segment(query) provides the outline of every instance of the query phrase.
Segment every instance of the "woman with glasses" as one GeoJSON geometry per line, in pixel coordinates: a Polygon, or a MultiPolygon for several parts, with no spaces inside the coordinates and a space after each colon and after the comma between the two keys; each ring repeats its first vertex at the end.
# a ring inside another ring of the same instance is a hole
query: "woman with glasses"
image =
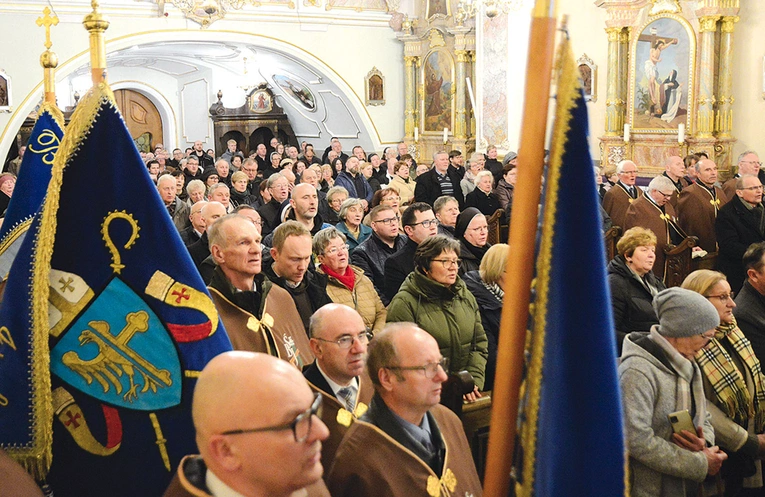
{"type": "Polygon", "coordinates": [[[612,307],[617,340],[618,354],[621,354],[623,338],[632,331],[649,331],[652,325],[659,323],[651,301],[658,293],[666,288],[662,281],[652,273],[652,269],[656,258],[655,253],[657,239],[652,231],[638,226],[626,231],[617,244],[618,255],[609,263],[607,270],[612,302],[612,307]]]}
{"type": "Polygon", "coordinates": [[[735,307],[734,294],[723,273],[707,270],[697,270],[688,275],[682,284],[682,288],[697,292],[706,298],[717,309],[721,322],[708,346],[696,353],[695,360],[699,367],[707,401],[707,409],[711,415],[711,423],[715,430],[715,442],[730,456],[723,464],[721,474],[725,482],[725,496],[762,495],[763,483],[760,456],[765,453],[765,395],[765,381],[760,362],[753,351],[750,343],[738,327],[732,311],[735,307]]]}
{"type": "MultiPolygon", "coordinates": [[[[399,221],[399,227],[400,225],[400,202],[401,198],[398,191],[395,187],[389,187],[384,189],[376,191],[373,196],[370,206],[370,210],[379,205],[382,205],[391,209],[395,212],[396,216],[399,221]]],[[[371,227],[371,218],[369,213],[364,217],[363,224],[371,227]]]]}
{"type": "Polygon", "coordinates": [[[326,200],[329,208],[324,210],[319,209],[323,220],[331,224],[336,224],[340,222],[339,213],[342,205],[348,197],[348,192],[343,186],[334,186],[327,191],[326,200]]]}
{"type": "Polygon", "coordinates": [[[468,401],[473,401],[480,397],[480,391],[484,389],[488,342],[482,323],[478,303],[458,274],[460,246],[457,241],[441,235],[436,235],[426,239],[418,246],[414,257],[415,269],[406,279],[388,307],[387,322],[413,322],[433,336],[438,343],[442,355],[450,361],[449,373],[456,373],[465,369],[472,375],[475,382],[475,390],[464,397],[468,401]]]}
{"type": "Polygon", "coordinates": [[[360,244],[370,237],[372,233],[372,229],[362,223],[364,215],[364,206],[359,198],[347,198],[342,204],[339,210],[338,216],[340,220],[335,227],[346,236],[349,254],[352,254],[354,249],[360,244]]]}
{"type": "Polygon", "coordinates": [[[345,235],[334,226],[320,230],[313,238],[313,251],[319,262],[317,273],[326,275],[327,279],[326,293],[334,303],[343,304],[356,310],[364,321],[366,327],[375,332],[381,330],[385,323],[387,312],[371,281],[360,268],[349,264],[350,257],[345,235]]]}
{"type": "Polygon", "coordinates": [[[488,225],[486,220],[486,216],[474,207],[468,207],[459,214],[455,228],[455,238],[459,241],[461,248],[461,264],[459,270],[461,276],[470,271],[478,270],[482,259],[486,252],[491,246],[488,242],[488,225]]]}
{"type": "Polygon", "coordinates": [[[413,201],[414,197],[415,181],[410,178],[410,167],[406,162],[402,161],[395,162],[393,179],[390,182],[390,187],[397,189],[401,198],[400,199],[402,205],[408,205],[413,201]]]}

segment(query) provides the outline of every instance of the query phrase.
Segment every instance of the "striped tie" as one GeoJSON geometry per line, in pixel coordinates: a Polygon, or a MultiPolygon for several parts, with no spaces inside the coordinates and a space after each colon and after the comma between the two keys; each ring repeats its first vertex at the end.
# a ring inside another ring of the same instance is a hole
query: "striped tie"
{"type": "Polygon", "coordinates": [[[353,413],[354,412],[356,392],[356,387],[352,386],[342,388],[337,392],[339,396],[345,399],[346,408],[349,412],[353,413]]]}

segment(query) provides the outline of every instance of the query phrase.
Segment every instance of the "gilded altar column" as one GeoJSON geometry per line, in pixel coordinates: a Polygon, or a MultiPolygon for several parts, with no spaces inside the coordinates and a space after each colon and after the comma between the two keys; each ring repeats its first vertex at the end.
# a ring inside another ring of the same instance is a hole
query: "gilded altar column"
{"type": "Polygon", "coordinates": [[[719,57],[718,104],[718,110],[716,122],[716,129],[719,138],[731,138],[733,115],[732,105],[734,101],[732,94],[732,70],[733,38],[734,24],[739,20],[738,16],[724,16],[721,21],[721,32],[719,57]]]}
{"type": "Polygon", "coordinates": [[[407,138],[413,139],[415,126],[417,86],[416,83],[416,70],[419,56],[404,56],[405,68],[405,90],[405,134],[407,138]]]}
{"type": "Polygon", "coordinates": [[[467,138],[468,125],[466,117],[466,101],[467,85],[466,81],[467,71],[467,64],[471,58],[467,50],[455,50],[456,60],[456,91],[455,96],[456,110],[456,114],[454,134],[455,138],[459,139],[463,139],[467,138]]]}
{"type": "Polygon", "coordinates": [[[714,90],[714,41],[717,22],[720,16],[707,16],[699,18],[700,28],[699,87],[697,105],[697,138],[709,138],[713,136],[714,126],[714,107],[715,101],[714,90]]]}
{"type": "Polygon", "coordinates": [[[606,119],[605,130],[607,136],[615,136],[620,134],[623,126],[624,118],[624,98],[622,94],[623,85],[621,80],[626,78],[626,73],[622,72],[626,64],[622,59],[624,55],[624,51],[621,45],[624,28],[620,27],[610,27],[605,29],[608,36],[608,56],[607,79],[606,110],[606,119]]]}

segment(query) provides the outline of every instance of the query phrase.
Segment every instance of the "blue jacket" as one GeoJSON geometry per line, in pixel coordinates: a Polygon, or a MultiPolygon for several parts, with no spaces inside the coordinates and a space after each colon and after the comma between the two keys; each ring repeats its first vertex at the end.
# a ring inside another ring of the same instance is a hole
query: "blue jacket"
{"type": "Polygon", "coordinates": [[[361,174],[357,175],[361,178],[364,187],[364,191],[360,192],[357,191],[356,184],[353,177],[347,172],[344,171],[339,174],[335,180],[335,186],[343,186],[348,192],[350,197],[364,199],[369,203],[371,203],[373,194],[372,189],[367,180],[361,174]]]}

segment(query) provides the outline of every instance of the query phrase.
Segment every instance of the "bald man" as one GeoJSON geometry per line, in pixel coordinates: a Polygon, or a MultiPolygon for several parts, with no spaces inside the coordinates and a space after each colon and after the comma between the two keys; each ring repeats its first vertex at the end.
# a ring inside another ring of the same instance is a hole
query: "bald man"
{"type": "Polygon", "coordinates": [[[201,268],[202,263],[210,254],[208,238],[208,230],[219,218],[226,215],[226,209],[224,205],[219,202],[211,201],[202,207],[200,211],[201,219],[206,227],[199,240],[188,246],[188,249],[194,263],[198,270],[201,268]]]}
{"type": "Polygon", "coordinates": [[[374,388],[365,369],[368,344],[372,336],[368,331],[362,318],[353,308],[340,304],[330,303],[320,308],[311,316],[309,329],[311,350],[317,359],[303,373],[311,388],[324,396],[322,419],[330,431],[330,436],[324,443],[322,453],[322,463],[326,469],[331,467],[337,448],[352,422],[366,412],[374,392],[374,388]]]}
{"type": "Polygon", "coordinates": [[[181,232],[180,231],[181,238],[187,248],[188,247],[200,239],[205,230],[205,223],[202,217],[201,212],[202,208],[209,202],[202,200],[193,204],[190,209],[189,217],[191,225],[181,232]]]}
{"type": "Polygon", "coordinates": [[[190,224],[189,215],[190,213],[188,204],[180,199],[176,194],[176,178],[168,174],[159,177],[157,181],[157,189],[166,209],[178,231],[181,232],[187,228],[190,224]]]}
{"type": "Polygon", "coordinates": [[[338,449],[327,482],[333,497],[384,497],[392,496],[425,497],[436,495],[469,495],[481,497],[482,490],[461,421],[455,414],[440,404],[441,385],[447,378],[448,367],[434,338],[412,323],[394,323],[386,326],[370,343],[367,362],[367,370],[375,388],[375,394],[366,413],[350,427],[338,449]]]}
{"type": "Polygon", "coordinates": [[[192,410],[199,456],[185,456],[181,463],[176,476],[164,497],[191,496],[295,497],[329,495],[322,481],[321,447],[328,434],[327,426],[316,416],[323,400],[321,395],[313,393],[300,373],[286,362],[264,354],[238,351],[223,353],[209,362],[200,375],[194,391],[192,410]]]}
{"type": "Polygon", "coordinates": [[[272,283],[262,272],[262,252],[260,232],[251,220],[237,214],[231,214],[223,217],[207,230],[211,254],[216,264],[208,287],[213,301],[230,338],[234,349],[268,353],[286,360],[300,370],[314,360],[303,323],[292,298],[284,289],[272,283]]]}

